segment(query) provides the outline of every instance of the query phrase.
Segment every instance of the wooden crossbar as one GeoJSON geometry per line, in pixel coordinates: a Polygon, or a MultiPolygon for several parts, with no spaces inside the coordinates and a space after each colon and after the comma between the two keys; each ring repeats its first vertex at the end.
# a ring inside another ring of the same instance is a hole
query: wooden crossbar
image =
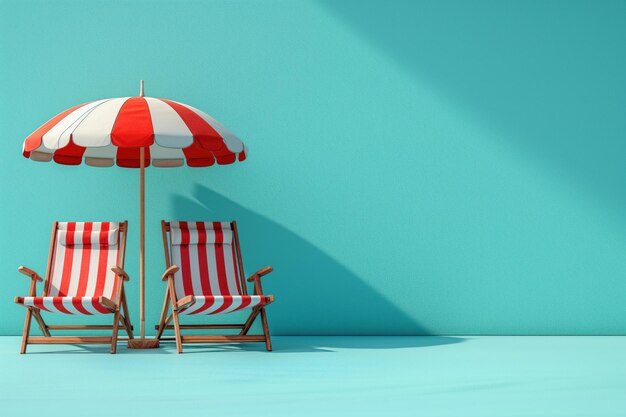
{"type": "Polygon", "coordinates": [[[98,344],[110,344],[112,341],[112,337],[108,336],[56,336],[52,337],[40,336],[29,336],[28,340],[28,344],[98,344]]]}
{"type": "MultiPolygon", "coordinates": [[[[180,329],[240,329],[244,328],[244,324],[183,324],[179,325],[180,329]]],[[[164,329],[171,330],[175,329],[175,326],[171,325],[167,325],[164,329]]],[[[156,331],[160,328],[157,324],[154,327],[156,331]]]]}
{"type": "MultiPolygon", "coordinates": [[[[182,343],[219,343],[242,342],[265,342],[265,336],[261,335],[256,336],[252,335],[241,336],[237,335],[228,336],[222,335],[209,336],[203,335],[184,335],[180,337],[182,338],[182,343]]],[[[161,338],[161,340],[177,340],[173,336],[168,338],[161,338]]]]}
{"type": "MultiPolygon", "coordinates": [[[[47,328],[51,330],[109,330],[113,329],[113,325],[47,325],[47,328]]],[[[131,324],[131,330],[135,328],[131,324]]],[[[120,331],[125,329],[119,328],[120,331]]]]}

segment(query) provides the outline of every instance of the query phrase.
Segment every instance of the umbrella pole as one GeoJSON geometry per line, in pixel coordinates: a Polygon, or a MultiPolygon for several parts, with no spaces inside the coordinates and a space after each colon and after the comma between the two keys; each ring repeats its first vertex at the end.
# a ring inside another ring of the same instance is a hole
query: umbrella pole
{"type": "Polygon", "coordinates": [[[159,348],[159,339],[146,339],[145,336],[145,150],[142,146],[140,149],[140,209],[139,215],[140,219],[139,272],[140,296],[140,338],[129,339],[128,344],[128,348],[139,349],[159,348]]]}
{"type": "Polygon", "coordinates": [[[140,150],[140,226],[140,239],[139,264],[140,286],[140,333],[141,339],[145,339],[145,251],[145,173],[144,150],[143,146],[140,150]]]}

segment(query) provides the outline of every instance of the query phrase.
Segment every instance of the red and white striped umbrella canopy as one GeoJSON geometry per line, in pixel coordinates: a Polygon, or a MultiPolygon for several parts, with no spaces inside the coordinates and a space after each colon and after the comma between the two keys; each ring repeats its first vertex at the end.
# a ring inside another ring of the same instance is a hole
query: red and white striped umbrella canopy
{"type": "Polygon", "coordinates": [[[216,164],[229,164],[246,159],[247,150],[242,141],[209,115],[188,105],[165,99],[139,96],[98,100],[73,107],[55,116],[27,137],[23,145],[23,156],[38,161],[53,161],[67,165],[79,165],[84,161],[87,165],[102,167],[118,166],[132,168],[140,168],[140,148],[145,148],[144,164],[159,167],[174,167],[186,164],[192,167],[204,167],[216,164]]]}

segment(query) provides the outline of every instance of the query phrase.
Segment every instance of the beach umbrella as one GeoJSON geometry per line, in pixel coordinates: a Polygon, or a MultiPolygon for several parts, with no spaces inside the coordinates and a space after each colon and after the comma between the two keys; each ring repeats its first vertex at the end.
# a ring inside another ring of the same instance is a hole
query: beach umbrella
{"type": "Polygon", "coordinates": [[[77,105],[55,116],[27,137],[23,145],[23,156],[35,161],[54,162],[65,165],[78,165],[83,163],[96,167],[112,167],[139,168],[140,232],[139,262],[140,302],[140,338],[129,340],[129,347],[136,348],[158,347],[158,340],[145,338],[145,220],[144,187],[145,167],[177,167],[185,165],[195,167],[229,164],[246,159],[247,150],[242,141],[209,115],[189,105],[165,99],[144,97],[144,86],[141,80],[139,96],[104,99],[77,105]]]}

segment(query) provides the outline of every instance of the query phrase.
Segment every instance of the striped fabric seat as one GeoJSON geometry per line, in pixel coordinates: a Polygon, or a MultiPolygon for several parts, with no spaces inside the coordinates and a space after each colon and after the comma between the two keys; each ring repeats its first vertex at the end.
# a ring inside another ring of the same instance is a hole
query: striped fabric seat
{"type": "Polygon", "coordinates": [[[242,292],[238,270],[238,260],[233,241],[233,231],[229,222],[170,222],[170,243],[171,263],[180,267],[174,276],[175,291],[178,300],[190,295],[194,296],[195,301],[179,310],[179,315],[229,313],[238,310],[260,306],[266,304],[266,297],[258,295],[247,295],[242,292]]]}
{"type": "Polygon", "coordinates": [[[67,314],[82,314],[89,315],[114,313],[117,287],[117,279],[111,268],[119,264],[120,242],[119,223],[111,222],[59,222],[56,234],[50,274],[42,297],[18,297],[17,302],[26,306],[38,308],[44,311],[67,314]]]}

